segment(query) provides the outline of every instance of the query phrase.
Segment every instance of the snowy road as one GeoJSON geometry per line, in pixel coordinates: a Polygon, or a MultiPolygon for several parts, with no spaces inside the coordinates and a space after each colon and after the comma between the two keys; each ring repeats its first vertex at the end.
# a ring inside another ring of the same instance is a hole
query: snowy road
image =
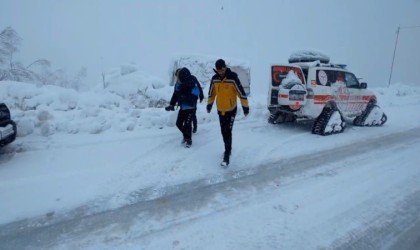
{"type": "Polygon", "coordinates": [[[373,137],[357,144],[353,143],[338,146],[321,152],[292,157],[267,163],[256,168],[240,169],[217,176],[166,187],[154,191],[165,195],[148,200],[150,190],[143,190],[133,193],[133,203],[120,208],[87,215],[77,211],[49,220],[45,218],[29,219],[0,226],[0,249],[199,249],[315,249],[319,248],[336,249],[418,249],[420,236],[420,181],[420,158],[416,157],[420,142],[420,127],[379,137],[373,137]]]}

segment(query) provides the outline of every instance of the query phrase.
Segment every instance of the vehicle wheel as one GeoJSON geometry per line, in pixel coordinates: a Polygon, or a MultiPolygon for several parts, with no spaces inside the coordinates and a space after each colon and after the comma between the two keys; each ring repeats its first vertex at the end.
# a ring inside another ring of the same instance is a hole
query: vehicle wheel
{"type": "Polygon", "coordinates": [[[324,135],[322,136],[340,133],[344,131],[346,126],[346,124],[341,114],[336,108],[330,107],[324,107],[324,108],[320,115],[316,118],[312,127],[312,132],[313,134],[324,135]]]}
{"type": "Polygon", "coordinates": [[[387,117],[380,107],[378,105],[371,103],[369,103],[366,108],[361,115],[356,117],[353,121],[354,126],[381,126],[387,121],[387,117]]]}
{"type": "Polygon", "coordinates": [[[290,114],[285,114],[285,116],[284,121],[287,122],[291,123],[295,122],[297,118],[296,115],[290,114]]]}
{"type": "Polygon", "coordinates": [[[268,123],[272,124],[276,124],[276,121],[279,115],[279,113],[271,113],[268,119],[268,123]]]}
{"type": "Polygon", "coordinates": [[[274,124],[283,123],[285,120],[285,115],[281,112],[273,112],[275,113],[271,113],[269,119],[268,117],[268,122],[272,124],[274,124]]]}

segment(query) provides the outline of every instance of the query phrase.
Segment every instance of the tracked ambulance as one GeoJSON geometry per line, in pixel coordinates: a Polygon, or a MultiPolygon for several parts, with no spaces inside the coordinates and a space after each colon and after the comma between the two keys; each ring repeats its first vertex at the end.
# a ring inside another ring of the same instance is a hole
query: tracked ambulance
{"type": "Polygon", "coordinates": [[[271,65],[271,81],[269,85],[268,102],[268,109],[270,112],[269,123],[276,124],[287,122],[293,122],[299,119],[308,119],[313,120],[312,133],[320,135],[329,135],[343,132],[348,122],[356,126],[381,126],[387,121],[387,117],[381,108],[377,105],[377,98],[372,91],[367,89],[367,83],[361,81],[351,72],[347,68],[345,64],[331,64],[329,56],[322,53],[314,51],[299,51],[294,53],[290,56],[287,64],[271,65]]]}

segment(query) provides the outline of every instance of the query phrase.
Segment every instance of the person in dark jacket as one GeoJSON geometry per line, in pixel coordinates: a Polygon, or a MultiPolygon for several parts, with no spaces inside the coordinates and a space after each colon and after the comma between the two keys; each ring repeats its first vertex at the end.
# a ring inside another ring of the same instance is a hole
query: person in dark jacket
{"type": "Polygon", "coordinates": [[[207,108],[207,112],[210,114],[214,101],[216,101],[219,120],[225,148],[223,160],[221,166],[228,167],[232,148],[232,131],[235,118],[237,111],[237,99],[239,96],[244,115],[247,116],[249,112],[249,109],[247,97],[239,79],[236,73],[231,71],[226,65],[224,59],[218,59],[215,64],[216,69],[214,70],[215,74],[211,80],[207,108]]]}
{"type": "Polygon", "coordinates": [[[170,101],[170,105],[164,108],[167,111],[175,111],[175,105],[178,105],[180,109],[177,116],[176,125],[183,135],[182,143],[188,148],[192,146],[192,138],[191,134],[192,130],[191,124],[193,115],[196,109],[197,101],[199,94],[199,90],[195,76],[191,75],[190,71],[185,67],[176,71],[177,81],[174,87],[174,91],[170,101]]]}

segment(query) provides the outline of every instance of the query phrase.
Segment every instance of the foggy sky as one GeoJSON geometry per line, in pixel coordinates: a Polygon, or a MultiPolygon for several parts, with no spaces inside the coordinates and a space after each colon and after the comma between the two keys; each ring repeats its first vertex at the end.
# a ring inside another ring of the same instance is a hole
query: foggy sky
{"type": "MultiPolygon", "coordinates": [[[[316,49],[328,54],[333,62],[347,64],[354,73],[372,86],[387,86],[398,25],[405,26],[420,26],[420,1],[416,0],[278,0],[175,0],[35,0],[0,0],[0,30],[10,26],[14,28],[23,39],[19,57],[26,65],[37,58],[45,58],[51,61],[53,68],[65,68],[69,73],[77,71],[82,66],[88,67],[89,81],[100,82],[100,70],[131,62],[135,62],[145,71],[169,81],[170,60],[178,54],[209,55],[219,57],[228,57],[249,61],[251,66],[252,90],[265,91],[269,80],[270,64],[286,63],[289,55],[296,50],[307,49],[316,49]]],[[[420,84],[420,28],[401,29],[398,43],[392,82],[408,82],[420,84]]]]}

